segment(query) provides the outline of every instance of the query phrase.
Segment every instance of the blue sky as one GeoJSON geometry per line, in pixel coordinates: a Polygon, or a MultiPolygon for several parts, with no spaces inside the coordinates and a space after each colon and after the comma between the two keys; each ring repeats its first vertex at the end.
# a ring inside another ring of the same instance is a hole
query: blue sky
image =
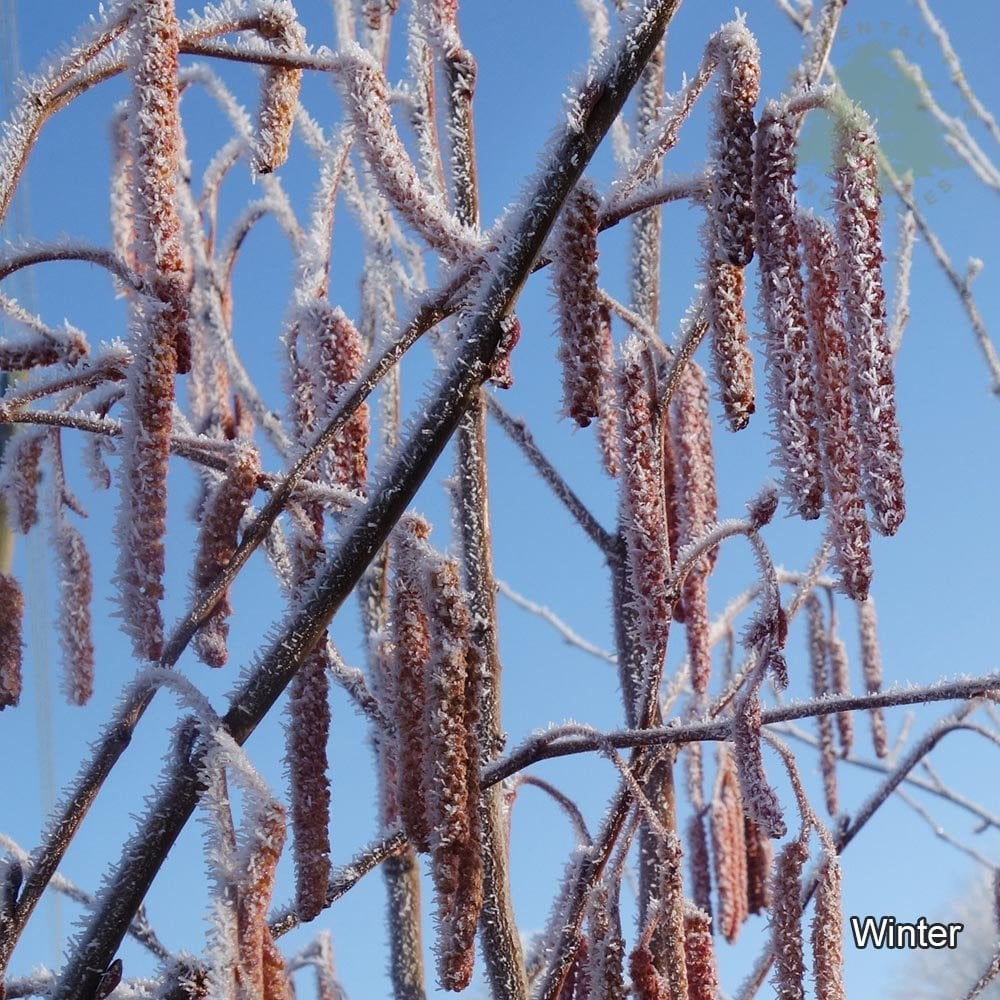
{"type": "MultiPolygon", "coordinates": [[[[878,605],[887,683],[996,670],[995,613],[1000,545],[995,527],[1000,407],[956,297],[922,242],[915,258],[911,320],[896,367],[908,498],[908,519],[896,539],[876,541],[874,595],[878,605]]],[[[0,830],[32,848],[44,821],[48,754],[56,789],[63,787],[136,666],[110,612],[114,495],[94,494],[74,464],[70,477],[90,515],[84,529],[94,561],[98,660],[96,697],[85,709],[68,709],[58,696],[59,650],[48,623],[54,612],[53,574],[43,531],[18,542],[16,566],[32,608],[25,703],[0,719],[0,760],[7,762],[0,830]]],[[[948,110],[962,110],[937,50],[910,3],[888,0],[872,15],[860,4],[848,5],[833,60],[844,67],[846,84],[877,120],[889,153],[913,158],[916,200],[962,271],[969,256],[985,259],[987,269],[975,287],[987,325],[1000,329],[997,286],[992,280],[1000,203],[955,162],[896,75],[887,53],[897,46],[922,66],[948,110]]],[[[475,124],[485,223],[522,192],[551,129],[562,119],[562,96],[587,56],[586,28],[572,0],[467,2],[460,13],[464,39],[479,61],[475,124]]],[[[490,432],[497,574],[512,587],[550,607],[597,645],[612,647],[607,575],[601,559],[494,426],[490,432]]],[[[24,214],[34,238],[107,242],[108,125],[111,107],[126,93],[123,81],[113,79],[49,122],[29,163],[24,214]]],[[[613,668],[568,647],[545,625],[500,599],[506,728],[514,744],[536,728],[572,719],[611,729],[622,724],[613,668]]],[[[906,805],[892,801],[844,856],[846,913],[941,916],[976,869],[968,859],[942,843],[906,805]]],[[[515,387],[500,399],[511,412],[528,417],[537,440],[605,524],[612,525],[616,501],[589,434],[560,419],[552,297],[544,274],[530,281],[518,307],[525,333],[514,359],[515,387]]],[[[85,888],[96,888],[155,779],[176,709],[169,694],[160,695],[65,861],[67,874],[85,888]]],[[[266,399],[280,409],[277,341],[289,296],[290,258],[272,222],[264,222],[247,244],[238,264],[234,336],[266,399]]],[[[540,927],[573,838],[562,816],[533,789],[524,788],[514,810],[512,860],[519,923],[526,933],[540,927]]],[[[331,745],[334,861],[342,864],[375,833],[372,775],[364,727],[337,692],[331,745]]],[[[125,310],[104,273],[85,265],[49,264],[14,290],[53,324],[67,318],[97,341],[126,335],[125,310]]],[[[382,882],[373,875],[317,923],[331,928],[344,983],[355,998],[379,995],[383,987],[382,882]]],[[[169,947],[199,952],[204,944],[205,893],[198,824],[190,824],[148,901],[151,919],[169,947]]],[[[258,566],[236,585],[232,666],[213,675],[187,657],[181,667],[218,705],[282,611],[282,597],[258,566]]],[[[736,516],[770,474],[767,416],[761,407],[747,432],[726,432],[714,407],[722,516],[736,516]]],[[[699,279],[698,211],[681,203],[665,209],[663,336],[671,337],[699,279]]],[[[972,83],[988,106],[1000,109],[993,45],[1000,12],[967,3],[942,12],[972,83]]],[[[84,13],[79,3],[56,0],[43,6],[22,1],[15,5],[21,64],[27,71],[72,34],[84,13]]],[[[763,95],[778,97],[799,57],[799,38],[775,4],[754,0],[745,11],[763,52],[763,95]]],[[[996,812],[994,746],[957,734],[933,758],[944,779],[996,812]]],[[[682,5],[668,40],[668,90],[696,69],[706,37],[733,13],[726,3],[682,5]]],[[[193,477],[180,463],[171,479],[168,622],[185,607],[193,530],[186,519],[193,477]]],[[[589,758],[553,762],[535,769],[576,797],[594,827],[615,781],[608,762],[589,758]]],[[[40,911],[14,960],[15,974],[38,962],[54,966],[78,909],[66,901],[40,911]]],[[[846,948],[849,996],[880,997],[904,975],[901,957],[846,948]]],[[[818,525],[781,517],[765,534],[778,564],[802,570],[819,542],[818,525]]],[[[184,100],[196,177],[220,141],[222,119],[196,94],[184,100]]],[[[752,581],[752,563],[738,541],[723,551],[709,595],[715,613],[752,581]]],[[[356,237],[349,222],[335,233],[333,295],[350,314],[357,302],[356,237]]],[[[753,918],[736,946],[719,949],[724,986],[735,991],[765,937],[762,920],[753,918]]],[[[283,789],[280,720],[276,715],[247,744],[251,758],[274,788],[283,789]]],[[[432,519],[438,545],[448,541],[447,455],[420,492],[416,506],[432,519]]],[[[823,132],[817,127],[804,135],[803,198],[822,208],[826,188],[823,132]]],[[[705,99],[664,167],[681,178],[704,161],[705,99]]],[[[928,801],[941,825],[991,858],[1000,856],[996,832],[974,835],[971,822],[956,810],[928,801]]],[[[306,211],[315,167],[300,143],[281,177],[297,209],[306,211]]],[[[603,279],[613,294],[624,296],[624,232],[610,232],[601,238],[603,279]]],[[[339,99],[327,80],[307,80],[304,100],[323,124],[340,117],[339,99]]],[[[333,44],[332,20],[323,3],[299,4],[312,43],[333,44]]],[[[806,694],[805,642],[797,627],[788,644],[793,697],[806,694]]],[[[346,606],[333,631],[350,661],[360,663],[354,605],[346,606]]],[[[407,374],[405,399],[413,404],[430,374],[427,352],[419,347],[407,374]]],[[[873,785],[870,776],[843,772],[842,804],[853,812],[873,785]]],[[[257,94],[253,71],[227,65],[220,70],[249,107],[257,94]]],[[[233,181],[222,210],[224,231],[242,199],[259,195],[242,176],[233,181]]],[[[590,173],[603,190],[616,169],[607,149],[601,149],[590,173]]],[[[856,666],[852,608],[842,601],[842,627],[856,666]]],[[[126,946],[126,975],[148,970],[146,956],[126,946]]],[[[885,228],[891,259],[898,205],[886,200],[885,228]]],[[[812,788],[818,788],[815,759],[805,750],[801,766],[812,788]]],[[[916,711],[915,734],[945,709],[916,711]]],[[[677,629],[667,667],[678,665],[684,640],[677,629]]],[[[787,787],[771,755],[768,771],[783,793],[787,787]]],[[[903,709],[888,716],[893,738],[901,731],[903,709]]],[[[291,883],[284,868],[277,899],[286,900],[291,883]]],[[[404,71],[396,51],[391,72],[404,71]]]]}

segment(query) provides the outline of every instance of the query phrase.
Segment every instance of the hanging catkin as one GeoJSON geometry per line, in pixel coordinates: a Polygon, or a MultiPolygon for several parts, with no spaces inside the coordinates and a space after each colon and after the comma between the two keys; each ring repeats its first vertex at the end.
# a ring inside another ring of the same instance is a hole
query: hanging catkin
{"type": "Polygon", "coordinates": [[[832,853],[824,856],[819,872],[815,900],[815,908],[811,931],[811,939],[813,954],[813,974],[815,981],[815,995],[823,1000],[843,1000],[846,996],[843,979],[843,914],[841,896],[842,873],[837,857],[832,853]]]}
{"type": "Polygon", "coordinates": [[[22,660],[23,642],[22,638],[24,601],[20,586],[12,576],[4,573],[0,575],[0,709],[18,705],[22,687],[22,660]]]}
{"type": "MultiPolygon", "coordinates": [[[[253,157],[253,169],[259,173],[270,173],[282,165],[287,158],[303,71],[268,65],[263,80],[253,157]]],[[[291,5],[278,3],[260,9],[258,31],[280,53],[295,53],[305,49],[305,32],[297,22],[294,9],[291,5]]]]}
{"type": "Polygon", "coordinates": [[[806,301],[816,383],[817,405],[830,535],[834,550],[834,559],[844,591],[854,600],[862,600],[867,596],[872,574],[869,530],[861,494],[859,445],[854,423],[849,352],[844,327],[842,301],[837,272],[839,254],[832,229],[825,221],[809,213],[799,213],[799,224],[807,270],[806,301]]]}
{"type": "MultiPolygon", "coordinates": [[[[260,466],[256,450],[248,444],[240,444],[236,448],[225,476],[209,494],[202,513],[194,571],[194,588],[196,595],[210,585],[229,565],[236,548],[240,522],[256,490],[260,466]]],[[[227,589],[194,637],[194,648],[199,657],[207,666],[220,667],[227,661],[228,618],[232,612],[227,589]]]]}
{"type": "Polygon", "coordinates": [[[712,843],[715,866],[718,929],[728,942],[734,942],[748,913],[747,887],[747,857],[742,799],[735,765],[732,753],[727,746],[720,746],[718,757],[718,772],[710,808],[712,843]]]}
{"type": "Polygon", "coordinates": [[[483,897],[483,878],[479,826],[478,706],[470,695],[479,689],[474,677],[470,685],[470,674],[482,669],[480,657],[471,644],[471,616],[461,584],[457,562],[430,552],[425,577],[425,596],[430,644],[426,714],[428,738],[426,801],[431,824],[431,869],[436,889],[438,936],[436,948],[439,979],[443,988],[456,991],[464,990],[471,979],[474,959],[474,939],[483,897]]]}

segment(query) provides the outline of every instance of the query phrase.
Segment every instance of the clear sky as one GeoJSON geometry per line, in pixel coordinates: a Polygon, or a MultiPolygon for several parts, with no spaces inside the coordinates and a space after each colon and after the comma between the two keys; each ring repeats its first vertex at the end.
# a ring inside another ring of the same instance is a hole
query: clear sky
{"type": "MultiPolygon", "coordinates": [[[[921,239],[915,255],[910,321],[897,362],[898,398],[905,456],[908,517],[898,536],[875,544],[875,583],[887,684],[997,670],[996,615],[1000,542],[995,528],[1000,406],[956,295],[921,239]]],[[[67,708],[58,694],[59,648],[49,623],[55,611],[54,576],[43,527],[17,542],[16,571],[25,583],[30,625],[26,695],[20,708],[0,716],[0,829],[29,849],[36,845],[52,791],[64,788],[136,665],[111,613],[113,494],[95,493],[77,465],[77,447],[67,434],[71,481],[89,515],[83,529],[94,561],[97,674],[95,699],[83,709],[67,708]]],[[[833,58],[850,93],[872,113],[897,170],[913,169],[915,198],[961,272],[970,256],[986,261],[975,291],[988,329],[1000,330],[1000,298],[994,281],[1000,202],[951,153],[891,61],[894,48],[921,65],[947,110],[964,111],[937,48],[912,3],[848,4],[833,58]]],[[[563,94],[587,58],[587,29],[574,0],[466,0],[459,13],[464,40],[479,62],[475,126],[485,225],[521,194],[548,136],[563,118],[563,94]]],[[[602,560],[494,426],[490,429],[497,576],[526,596],[547,605],[589,641],[612,649],[608,579],[602,560]]],[[[47,123],[29,165],[20,218],[32,238],[107,244],[108,123],[126,84],[120,78],[103,84],[47,123]]],[[[976,862],[944,843],[907,804],[893,800],[844,855],[846,914],[941,918],[979,869],[976,862]]],[[[623,724],[613,667],[566,645],[548,626],[500,598],[505,726],[514,745],[536,728],[572,719],[608,729],[623,724]]],[[[500,398],[509,411],[527,417],[542,447],[606,525],[613,525],[615,492],[602,474],[591,434],[557,418],[560,405],[553,300],[545,274],[530,280],[517,310],[525,333],[514,358],[515,387],[500,398]]],[[[66,859],[66,873],[84,889],[97,889],[157,774],[176,703],[161,694],[66,859]]],[[[282,409],[277,340],[290,293],[290,257],[272,221],[250,237],[237,265],[233,337],[268,403],[282,409]]],[[[541,927],[573,838],[563,816],[534,789],[524,787],[514,808],[512,860],[518,921],[526,934],[541,927]]],[[[104,271],[81,264],[47,264],[12,287],[52,325],[66,318],[97,342],[127,335],[124,309],[104,271]]],[[[334,863],[343,864],[376,833],[371,763],[364,727],[340,692],[335,692],[332,754],[334,863]]],[[[374,874],[316,923],[331,928],[344,984],[355,1000],[384,993],[383,886],[374,874]]],[[[150,919],[169,948],[199,953],[204,946],[206,901],[198,824],[189,825],[148,900],[150,919]]],[[[282,597],[254,565],[236,588],[231,666],[212,674],[188,656],[181,667],[219,705],[282,613],[282,597]]],[[[745,503],[770,476],[767,414],[761,406],[747,431],[729,434],[714,403],[721,516],[740,516],[745,503]]],[[[670,340],[699,280],[699,209],[680,204],[666,207],[662,336],[670,340]]],[[[89,9],[74,0],[4,0],[4,29],[17,32],[21,67],[29,72],[73,33],[89,9]]],[[[1000,11],[983,4],[954,4],[940,12],[982,102],[1000,112],[995,50],[1000,11]]],[[[944,781],[997,814],[996,747],[966,733],[949,737],[933,759],[944,781]]],[[[799,33],[771,0],[748,0],[745,18],[762,46],[764,97],[780,96],[800,55],[799,33]]],[[[734,13],[726,3],[688,1],[669,30],[667,89],[696,70],[706,38],[734,13]]],[[[191,473],[178,462],[172,480],[167,620],[180,616],[189,592],[191,473]]],[[[552,762],[535,770],[577,798],[594,829],[616,778],[607,761],[588,758],[552,762]]],[[[67,900],[39,912],[14,959],[15,975],[39,962],[54,967],[80,908],[67,900]]],[[[848,996],[879,998],[906,976],[905,955],[857,950],[847,943],[848,996]]],[[[202,94],[191,94],[184,103],[194,177],[229,133],[202,94]]],[[[803,570],[820,540],[820,527],[781,517],[765,532],[777,564],[803,570]]],[[[820,209],[825,205],[828,136],[818,122],[802,135],[802,199],[820,209]]],[[[347,221],[335,232],[332,295],[351,314],[357,306],[357,236],[347,221]]],[[[709,593],[713,614],[753,582],[753,566],[739,541],[724,550],[709,593]]],[[[920,799],[946,831],[994,862],[1000,855],[996,829],[979,834],[968,815],[929,797],[920,799]]],[[[734,993],[765,939],[764,921],[752,917],[735,947],[719,946],[724,987],[734,993]]],[[[703,99],[664,166],[670,175],[687,177],[703,164],[707,101],[703,99]]],[[[252,760],[279,793],[284,787],[280,720],[276,713],[247,744],[252,760]]],[[[448,537],[447,454],[417,497],[443,547],[448,537]]],[[[281,179],[303,219],[315,178],[314,163],[299,141],[281,179]]],[[[613,294],[625,297],[623,233],[610,232],[601,238],[602,280],[613,294]]],[[[340,118],[339,96],[326,80],[309,79],[303,91],[307,106],[324,126],[340,118]]],[[[332,18],[320,0],[298,4],[311,43],[334,45],[332,18]]],[[[788,643],[792,698],[808,692],[804,635],[796,626],[788,643]]],[[[873,775],[842,769],[842,808],[853,813],[874,785],[873,775]]],[[[360,665],[355,606],[349,605],[333,625],[347,659],[360,665]]],[[[222,232],[255,189],[242,177],[234,179],[220,210],[222,232]]],[[[252,110],[257,88],[252,69],[227,65],[219,70],[252,110]]],[[[431,370],[419,349],[405,387],[405,402],[415,403],[431,370]]],[[[898,203],[889,195],[885,207],[890,297],[898,203]]],[[[603,191],[617,169],[608,149],[601,149],[590,173],[603,191]]],[[[844,599],[839,612],[859,687],[853,610],[844,599]]],[[[124,952],[126,976],[149,971],[148,958],[129,944],[124,952]]],[[[911,734],[919,734],[946,710],[941,705],[914,712],[911,734]]],[[[815,757],[806,749],[799,760],[811,789],[819,790],[815,757]]],[[[404,73],[401,23],[389,75],[404,73]]],[[[667,669],[680,663],[684,642],[676,629],[667,669]]],[[[905,709],[888,716],[893,740],[907,724],[905,709]]],[[[768,772],[784,795],[788,787],[772,754],[768,772]]],[[[287,900],[292,883],[284,866],[276,899],[287,900]]],[[[969,126],[990,154],[990,136],[970,120],[969,126]]],[[[310,934],[297,931],[291,950],[306,944],[310,934]]],[[[265,452],[265,467],[278,471],[276,456],[265,452]]]]}

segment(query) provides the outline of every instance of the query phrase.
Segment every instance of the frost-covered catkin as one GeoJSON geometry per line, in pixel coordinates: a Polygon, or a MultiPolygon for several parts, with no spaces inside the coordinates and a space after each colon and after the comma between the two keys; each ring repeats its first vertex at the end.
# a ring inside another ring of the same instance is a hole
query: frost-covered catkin
{"type": "Polygon", "coordinates": [[[687,830],[687,851],[691,884],[691,894],[694,904],[711,916],[711,887],[710,860],[705,812],[700,810],[689,818],[687,830]]]}
{"type": "Polygon", "coordinates": [[[755,822],[764,834],[774,839],[783,837],[787,829],[778,798],[768,783],[764,768],[761,747],[761,727],[762,709],[756,689],[745,693],[737,704],[733,724],[734,752],[746,814],[755,822]]]}
{"type": "Polygon", "coordinates": [[[754,181],[755,225],[760,282],[760,305],[764,328],[771,416],[777,442],[776,458],[782,473],[782,487],[794,510],[807,520],[819,517],[823,495],[814,382],[804,303],[799,234],[795,214],[796,131],[794,119],[775,101],[767,103],[756,134],[754,181]]]}
{"type": "MultiPolygon", "coordinates": [[[[697,540],[717,520],[717,499],[707,383],[700,368],[691,361],[685,368],[679,380],[672,405],[670,427],[673,443],[675,502],[678,524],[678,547],[697,540]]],[[[715,559],[714,553],[701,557],[684,579],[682,594],[692,686],[698,695],[706,692],[711,674],[707,584],[715,559]]]]}
{"type": "MultiPolygon", "coordinates": [[[[859,642],[863,673],[867,694],[875,694],[881,691],[882,683],[882,669],[880,649],[877,632],[877,620],[874,602],[869,599],[857,604],[859,632],[859,642]]],[[[887,756],[889,751],[887,733],[882,709],[876,708],[870,711],[873,745],[877,756],[883,758],[887,756]]]]}
{"type": "Polygon", "coordinates": [[[685,913],[684,926],[685,937],[684,945],[687,973],[688,990],[686,1000],[717,1000],[720,983],[716,965],[711,923],[711,918],[708,913],[688,903],[685,913]]]}
{"type": "Polygon", "coordinates": [[[427,617],[424,606],[422,583],[423,545],[431,530],[425,519],[412,515],[405,515],[394,535],[394,569],[390,610],[391,664],[393,695],[392,709],[396,732],[395,767],[398,783],[396,800],[404,830],[416,851],[427,852],[430,848],[430,826],[425,795],[426,781],[423,777],[430,769],[426,719],[427,673],[430,650],[427,617]]]}
{"type": "Polygon", "coordinates": [[[606,881],[599,884],[592,893],[588,902],[587,920],[590,991],[585,1000],[625,1000],[624,967],[625,949],[617,895],[606,881]]]}
{"type": "Polygon", "coordinates": [[[719,88],[714,108],[711,141],[711,188],[709,207],[716,244],[714,252],[718,261],[745,268],[754,255],[753,157],[754,109],[760,94],[760,52],[755,39],[741,19],[724,25],[713,41],[720,55],[719,88]]]}
{"type": "MultiPolygon", "coordinates": [[[[316,339],[317,364],[312,376],[318,416],[331,413],[339,400],[342,387],[361,375],[365,354],[360,333],[341,309],[318,300],[310,308],[311,327],[310,336],[316,339]]],[[[369,411],[367,403],[362,403],[345,423],[333,440],[329,453],[320,461],[321,476],[355,491],[364,492],[367,481],[367,449],[369,437],[369,411]]]]}
{"type": "MultiPolygon", "coordinates": [[[[831,621],[828,639],[828,653],[830,672],[830,690],[837,695],[850,695],[849,662],[846,647],[843,641],[835,631],[834,622],[831,621]]],[[[852,712],[839,712],[837,716],[837,726],[841,755],[846,758],[852,751],[854,739],[854,724],[852,712]]]]}
{"type": "MultiPolygon", "coordinates": [[[[271,173],[286,162],[301,83],[302,70],[270,66],[265,70],[260,101],[258,122],[253,153],[253,168],[259,173],[271,173]]],[[[289,4],[277,4],[272,7],[261,8],[259,30],[262,36],[270,40],[277,51],[283,53],[302,52],[305,47],[305,32],[297,22],[294,8],[289,4]]]]}
{"type": "Polygon", "coordinates": [[[58,631],[63,657],[63,688],[68,700],[74,705],[85,705],[93,692],[94,672],[94,649],[91,626],[92,575],[90,558],[82,536],[66,519],[63,510],[57,510],[55,517],[53,544],[56,556],[59,587],[58,631]]]}
{"type": "Polygon", "coordinates": [[[822,859],[815,897],[815,910],[812,923],[811,938],[813,957],[813,974],[815,981],[815,995],[826,1000],[843,1000],[846,996],[843,978],[843,913],[841,895],[842,872],[836,855],[828,854],[822,859]]]}
{"type": "Polygon", "coordinates": [[[747,863],[747,901],[749,913],[758,914],[769,909],[772,901],[770,875],[773,852],[771,839],[764,835],[756,823],[751,818],[744,816],[744,835],[747,863]]]}
{"type": "MultiPolygon", "coordinates": [[[[240,521],[257,488],[257,477],[260,471],[259,459],[255,449],[248,445],[238,445],[225,476],[212,491],[205,502],[201,520],[193,581],[195,593],[201,593],[230,563],[237,544],[240,521]]],[[[198,657],[208,666],[221,667],[227,660],[228,618],[232,611],[227,590],[196,633],[193,644],[198,657]]]]}
{"type": "Polygon", "coordinates": [[[24,601],[20,586],[12,576],[2,573],[0,577],[0,709],[17,705],[22,691],[22,662],[23,642],[22,637],[24,601]]]}
{"type": "Polygon", "coordinates": [[[620,504],[631,583],[635,594],[640,625],[640,639],[648,661],[659,662],[665,650],[671,615],[666,586],[670,556],[663,490],[663,475],[659,440],[655,433],[652,388],[653,373],[642,342],[633,335],[623,346],[618,381],[621,484],[620,504]]]}
{"type": "Polygon", "coordinates": [[[901,462],[902,456],[895,404],[893,358],[885,316],[885,296],[881,271],[883,256],[880,228],[880,194],[878,182],[877,139],[869,117],[855,104],[837,107],[834,173],[834,197],[837,237],[839,246],[838,265],[845,312],[857,431],[861,448],[862,483],[875,529],[889,536],[897,531],[906,513],[901,462]]]}
{"type": "Polygon", "coordinates": [[[136,268],[135,247],[137,237],[134,214],[135,209],[131,186],[134,167],[133,162],[133,153],[129,135],[127,104],[117,106],[111,129],[110,225],[114,252],[131,267],[136,268]]]}
{"type": "Polygon", "coordinates": [[[265,968],[265,937],[271,936],[265,919],[274,887],[277,865],[285,840],[285,818],[283,808],[276,802],[271,801],[261,807],[249,828],[249,841],[244,847],[245,867],[238,884],[238,956],[237,981],[241,995],[248,997],[264,997],[265,968]]]}
{"type": "Polygon", "coordinates": [[[6,442],[4,452],[2,493],[10,518],[21,534],[28,534],[38,519],[38,491],[42,453],[47,438],[51,432],[47,430],[22,429],[6,442]]]}
{"type": "Polygon", "coordinates": [[[730,944],[735,941],[748,914],[745,830],[742,801],[737,774],[731,751],[725,746],[720,746],[718,758],[718,773],[711,805],[711,829],[717,891],[717,906],[718,929],[730,944]]]}
{"type": "Polygon", "coordinates": [[[639,944],[634,948],[629,957],[629,970],[632,981],[632,993],[636,1000],[666,1000],[667,995],[661,984],[651,951],[647,945],[639,944]]]}
{"type": "MultiPolygon", "coordinates": [[[[814,595],[810,595],[806,602],[808,629],[808,648],[813,697],[821,698],[829,693],[827,664],[828,652],[827,632],[820,600],[814,595]]],[[[826,806],[830,816],[836,816],[838,809],[836,770],[836,749],[834,743],[834,724],[831,715],[821,714],[816,719],[818,730],[820,757],[820,767],[823,781],[826,806]]]]}
{"type": "Polygon", "coordinates": [[[436,948],[440,983],[447,990],[461,991],[471,980],[474,958],[474,938],[483,899],[483,879],[478,810],[479,780],[478,741],[475,737],[478,720],[478,706],[469,695],[479,690],[473,674],[483,668],[478,654],[471,644],[471,614],[461,585],[457,562],[432,554],[425,577],[430,643],[427,707],[429,781],[426,795],[431,824],[432,875],[436,887],[438,936],[436,948]]]}
{"type": "Polygon", "coordinates": [[[744,307],[745,277],[743,269],[727,262],[719,261],[710,256],[705,263],[705,300],[710,332],[713,374],[730,429],[737,432],[747,426],[756,406],[752,355],[749,349],[746,312],[744,307]]]}
{"type": "Polygon", "coordinates": [[[604,470],[610,477],[615,478],[619,473],[618,436],[618,410],[616,398],[614,376],[615,362],[612,332],[611,313],[607,306],[602,304],[599,311],[600,327],[600,349],[601,363],[605,370],[602,396],[599,402],[599,412],[597,434],[604,470]]]}
{"type": "Polygon", "coordinates": [[[828,223],[812,214],[801,213],[798,219],[807,270],[806,305],[812,347],[828,518],[835,562],[843,589],[853,600],[863,600],[867,596],[872,575],[869,531],[861,490],[859,447],[851,398],[851,365],[843,319],[842,299],[837,274],[839,255],[833,232],[828,223]]]}
{"type": "Polygon", "coordinates": [[[554,292],[557,302],[563,389],[563,412],[584,428],[600,415],[608,372],[603,340],[598,287],[597,247],[599,198],[592,182],[583,178],[567,199],[560,222],[551,273],[554,292]]]}
{"type": "Polygon", "coordinates": [[[773,902],[771,919],[772,949],[774,956],[774,974],[772,978],[779,1000],[805,1000],[805,965],[802,926],[801,877],[803,867],[808,857],[808,850],[805,844],[796,839],[787,844],[778,855],[775,861],[773,883],[773,902]]]}
{"type": "Polygon", "coordinates": [[[137,263],[158,296],[133,303],[133,363],[127,380],[122,442],[122,497],[116,522],[119,556],[116,577],[125,630],[130,634],[137,657],[159,659],[163,642],[163,622],[160,609],[165,565],[166,493],[175,374],[188,369],[188,351],[185,260],[180,238],[181,226],[176,205],[176,186],[181,147],[177,76],[179,29],[172,0],[144,0],[138,4],[129,36],[132,48],[132,91],[128,121],[132,132],[137,263]]]}

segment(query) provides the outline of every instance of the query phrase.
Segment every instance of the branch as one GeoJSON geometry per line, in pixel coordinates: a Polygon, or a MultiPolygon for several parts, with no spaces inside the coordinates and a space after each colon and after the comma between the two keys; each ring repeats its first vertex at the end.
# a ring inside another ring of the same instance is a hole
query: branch
{"type": "MultiPolygon", "coordinates": [[[[531,737],[506,757],[483,770],[483,786],[488,787],[542,760],[588,752],[601,751],[610,746],[618,749],[672,745],[704,741],[723,741],[731,739],[731,720],[702,722],[683,726],[673,725],[652,729],[626,729],[605,734],[595,732],[594,736],[578,735],[580,728],[574,727],[574,735],[566,735],[559,729],[531,737]]],[[[1000,690],[1000,673],[969,680],[941,682],[924,687],[893,688],[869,695],[819,698],[804,702],[794,702],[764,711],[761,722],[765,725],[850,711],[952,700],[970,700],[1000,690]]]]}

